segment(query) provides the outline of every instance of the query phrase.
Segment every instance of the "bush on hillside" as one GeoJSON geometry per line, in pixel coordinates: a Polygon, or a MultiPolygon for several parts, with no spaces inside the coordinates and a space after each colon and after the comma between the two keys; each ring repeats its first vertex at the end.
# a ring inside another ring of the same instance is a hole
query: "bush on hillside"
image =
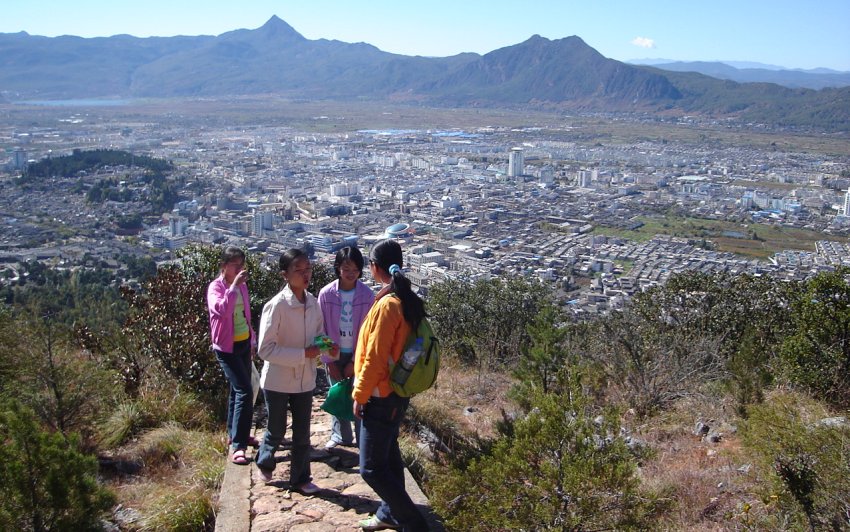
{"type": "Polygon", "coordinates": [[[780,373],[790,383],[800,386],[818,398],[840,407],[850,406],[850,284],[847,280],[850,269],[842,268],[836,271],[820,274],[805,285],[805,290],[793,304],[794,333],[781,345],[780,373]]]}
{"type": "Polygon", "coordinates": [[[545,286],[520,278],[473,280],[466,279],[451,279],[435,285],[429,289],[428,310],[437,333],[446,351],[460,358],[464,363],[477,365],[480,369],[485,365],[495,368],[509,368],[515,366],[528,343],[527,327],[549,299],[549,291],[545,286]]]}
{"type": "Polygon", "coordinates": [[[850,527],[850,425],[845,418],[835,418],[820,404],[799,394],[784,392],[775,392],[763,404],[752,407],[749,418],[742,428],[743,441],[758,461],[761,471],[770,481],[771,490],[763,494],[768,501],[778,496],[779,512],[784,515],[783,521],[792,523],[792,527],[819,529],[843,530],[850,527]]]}
{"type": "Polygon", "coordinates": [[[597,420],[574,380],[568,393],[537,394],[531,402],[534,410],[512,427],[511,434],[498,440],[490,453],[473,460],[465,467],[456,467],[432,481],[432,502],[451,530],[513,530],[642,529],[649,526],[651,513],[656,509],[651,499],[640,493],[635,463],[623,441],[618,437],[619,427],[611,411],[597,420]]]}
{"type": "Polygon", "coordinates": [[[95,458],[80,453],[77,438],[43,430],[37,423],[34,413],[13,400],[0,404],[0,466],[0,530],[101,530],[100,517],[113,503],[113,496],[96,481],[97,463],[95,458]]]}
{"type": "Polygon", "coordinates": [[[114,389],[115,374],[101,368],[98,362],[89,353],[76,347],[67,330],[60,324],[53,323],[50,318],[35,319],[25,315],[10,318],[8,334],[0,334],[0,357],[12,356],[15,362],[0,382],[0,395],[14,398],[34,411],[45,426],[62,434],[78,433],[86,446],[91,445],[95,427],[120,392],[114,389]]]}
{"type": "MultiPolygon", "coordinates": [[[[227,384],[216,358],[210,347],[209,324],[206,295],[208,285],[219,273],[219,249],[206,246],[190,246],[180,251],[181,260],[179,264],[161,267],[139,292],[124,288],[123,294],[132,309],[123,331],[146,357],[156,361],[169,377],[197,392],[204,402],[215,405],[220,404],[227,391],[227,384]]],[[[259,263],[259,258],[248,253],[245,266],[251,271],[250,287],[252,318],[258,322],[263,304],[280,289],[279,275],[271,269],[259,263]]]]}

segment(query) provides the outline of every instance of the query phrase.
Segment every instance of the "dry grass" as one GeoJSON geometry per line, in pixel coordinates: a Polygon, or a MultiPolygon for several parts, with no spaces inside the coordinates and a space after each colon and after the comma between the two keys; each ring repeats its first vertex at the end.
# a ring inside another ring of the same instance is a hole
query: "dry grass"
{"type": "Polygon", "coordinates": [[[507,392],[513,382],[512,378],[504,374],[486,370],[479,371],[473,368],[467,368],[452,360],[443,359],[437,386],[429,391],[414,398],[412,404],[418,415],[434,420],[439,425],[452,424],[463,435],[488,439],[496,436],[496,423],[502,419],[502,412],[511,412],[515,407],[507,398],[507,392]]]}
{"type": "Polygon", "coordinates": [[[138,511],[142,518],[131,526],[139,530],[204,530],[212,520],[215,500],[224,470],[224,446],[220,436],[211,433],[188,430],[175,423],[168,423],[144,434],[139,439],[119,450],[118,454],[122,460],[143,464],[138,474],[114,479],[113,488],[122,507],[138,511]]]}

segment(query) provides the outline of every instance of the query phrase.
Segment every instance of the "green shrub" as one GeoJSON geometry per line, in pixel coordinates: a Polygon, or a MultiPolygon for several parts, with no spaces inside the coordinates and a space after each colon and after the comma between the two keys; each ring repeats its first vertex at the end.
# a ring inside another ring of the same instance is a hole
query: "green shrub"
{"type": "Polygon", "coordinates": [[[820,404],[799,394],[778,392],[767,398],[763,404],[752,407],[749,418],[742,428],[743,442],[757,459],[761,470],[771,481],[772,492],[764,494],[767,501],[776,496],[779,502],[779,509],[795,526],[838,530],[850,527],[850,427],[846,423],[826,424],[821,421],[831,414],[820,404]]]}
{"type": "Polygon", "coordinates": [[[818,398],[824,399],[834,405],[845,407],[850,406],[850,284],[846,279],[850,272],[847,267],[832,272],[820,274],[806,284],[805,290],[793,305],[794,333],[782,343],[780,373],[791,383],[802,387],[818,398]]]}
{"type": "Polygon", "coordinates": [[[491,453],[474,460],[465,468],[455,468],[432,483],[432,502],[439,513],[444,516],[447,527],[456,530],[516,530],[639,529],[649,526],[649,517],[655,506],[640,494],[635,464],[623,441],[615,436],[620,431],[611,412],[605,415],[603,422],[595,421],[578,386],[575,382],[568,393],[536,395],[532,401],[533,409],[527,417],[515,423],[511,437],[503,437],[495,443],[491,453]]]}
{"type": "Polygon", "coordinates": [[[97,483],[97,463],[94,457],[84,455],[78,449],[77,437],[66,438],[59,434],[45,431],[38,425],[32,412],[13,400],[0,404],[0,470],[0,530],[101,530],[100,517],[113,503],[113,495],[97,483]]]}
{"type": "Polygon", "coordinates": [[[8,378],[0,380],[0,396],[12,397],[33,411],[44,425],[54,431],[69,435],[74,432],[82,437],[82,442],[88,449],[92,446],[97,424],[101,422],[106,410],[103,406],[113,404],[120,393],[114,386],[115,374],[101,368],[99,363],[82,350],[76,347],[69,335],[69,330],[47,318],[35,318],[25,315],[12,317],[15,335],[11,336],[0,335],[0,355],[9,348],[15,350],[17,363],[8,378]]]}

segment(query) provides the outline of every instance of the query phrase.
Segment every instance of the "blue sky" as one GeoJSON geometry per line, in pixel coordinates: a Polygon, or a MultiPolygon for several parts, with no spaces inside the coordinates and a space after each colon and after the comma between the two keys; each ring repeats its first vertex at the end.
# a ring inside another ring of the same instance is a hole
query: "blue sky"
{"type": "Polygon", "coordinates": [[[65,34],[87,37],[129,34],[137,36],[216,35],[235,29],[259,27],[275,14],[309,39],[329,38],[347,42],[367,42],[385,51],[409,55],[447,56],[463,52],[484,53],[521,42],[535,34],[554,39],[577,35],[605,56],[619,60],[658,58],[686,61],[750,61],[796,68],[824,67],[850,72],[850,0],[715,0],[698,2],[686,0],[431,0],[427,1],[383,0],[133,0],[10,0],[0,10],[0,34],[24,31],[34,35],[55,36],[65,34]]]}

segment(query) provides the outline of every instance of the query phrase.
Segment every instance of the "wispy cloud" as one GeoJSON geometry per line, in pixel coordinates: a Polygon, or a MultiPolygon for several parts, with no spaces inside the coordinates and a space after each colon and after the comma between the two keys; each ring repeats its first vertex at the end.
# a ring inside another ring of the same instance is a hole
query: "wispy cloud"
{"type": "Polygon", "coordinates": [[[648,49],[655,48],[655,43],[654,39],[643,37],[638,36],[631,41],[631,45],[632,44],[639,47],[648,49]]]}

